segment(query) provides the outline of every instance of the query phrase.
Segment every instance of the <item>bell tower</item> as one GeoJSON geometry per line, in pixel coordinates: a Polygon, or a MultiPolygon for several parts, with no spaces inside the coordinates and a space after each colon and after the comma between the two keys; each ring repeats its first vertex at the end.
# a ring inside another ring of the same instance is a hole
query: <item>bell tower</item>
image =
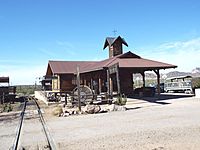
{"type": "Polygon", "coordinates": [[[128,48],[128,45],[124,39],[119,36],[117,37],[107,37],[104,44],[104,48],[102,49],[105,49],[108,45],[109,49],[109,58],[111,58],[118,55],[123,54],[123,44],[127,46],[128,48]]]}

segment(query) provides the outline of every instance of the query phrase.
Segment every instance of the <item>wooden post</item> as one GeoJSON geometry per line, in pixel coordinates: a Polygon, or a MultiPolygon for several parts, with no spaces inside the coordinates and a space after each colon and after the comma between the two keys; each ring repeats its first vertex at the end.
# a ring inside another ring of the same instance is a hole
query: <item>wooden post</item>
{"type": "Polygon", "coordinates": [[[91,90],[95,89],[93,87],[93,79],[91,78],[90,82],[91,88],[90,86],[91,90]]]}
{"type": "Polygon", "coordinates": [[[0,99],[2,105],[3,103],[3,98],[0,94],[0,99]]]}
{"type": "Polygon", "coordinates": [[[157,77],[157,85],[158,95],[158,99],[160,99],[160,78],[159,69],[153,71],[156,73],[157,77]]]}
{"type": "Polygon", "coordinates": [[[67,105],[67,93],[65,93],[65,105],[67,105]]]}
{"type": "Polygon", "coordinates": [[[2,99],[4,105],[5,99],[5,93],[3,91],[3,94],[2,99]]]}
{"type": "Polygon", "coordinates": [[[87,85],[86,79],[84,79],[84,85],[87,85]]]}
{"type": "Polygon", "coordinates": [[[107,92],[109,96],[110,94],[110,79],[109,70],[107,68],[107,92]]]}
{"type": "Polygon", "coordinates": [[[79,66],[77,66],[77,83],[78,97],[78,106],[80,113],[81,111],[81,107],[80,94],[80,77],[79,70],[79,66]]]}
{"type": "Polygon", "coordinates": [[[110,87],[110,94],[112,98],[113,92],[113,83],[112,78],[108,79],[111,81],[109,81],[110,87]]]}
{"type": "Polygon", "coordinates": [[[145,73],[143,71],[142,75],[143,79],[143,88],[145,88],[145,73]]]}
{"type": "Polygon", "coordinates": [[[99,76],[99,95],[101,93],[101,89],[102,87],[101,82],[101,78],[99,76]]]}
{"type": "Polygon", "coordinates": [[[121,94],[120,82],[119,75],[119,67],[120,66],[116,65],[116,71],[117,85],[117,94],[121,94]]]}

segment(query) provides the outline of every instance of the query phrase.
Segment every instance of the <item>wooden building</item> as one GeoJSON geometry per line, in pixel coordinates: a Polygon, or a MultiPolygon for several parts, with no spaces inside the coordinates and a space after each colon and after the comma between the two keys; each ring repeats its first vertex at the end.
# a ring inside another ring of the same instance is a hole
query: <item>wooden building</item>
{"type": "Polygon", "coordinates": [[[0,103],[3,104],[5,102],[14,102],[16,94],[15,95],[16,91],[16,86],[10,86],[9,81],[9,77],[0,77],[0,103]]]}
{"type": "Polygon", "coordinates": [[[51,90],[56,92],[60,92],[71,91],[76,87],[76,75],[77,71],[76,70],[78,66],[80,68],[80,72],[81,84],[89,86],[93,90],[98,94],[102,92],[108,92],[110,95],[114,92],[127,95],[133,95],[133,73],[140,73],[143,77],[143,86],[145,86],[145,71],[154,71],[157,75],[157,80],[160,85],[160,77],[159,70],[164,69],[172,68],[176,68],[177,66],[165,63],[147,59],[145,59],[135,54],[130,51],[123,54],[123,45],[128,46],[127,42],[119,36],[115,38],[111,37],[106,38],[103,49],[108,47],[109,51],[109,58],[105,60],[99,61],[49,61],[45,78],[42,82],[44,86],[47,90],[51,90]]]}

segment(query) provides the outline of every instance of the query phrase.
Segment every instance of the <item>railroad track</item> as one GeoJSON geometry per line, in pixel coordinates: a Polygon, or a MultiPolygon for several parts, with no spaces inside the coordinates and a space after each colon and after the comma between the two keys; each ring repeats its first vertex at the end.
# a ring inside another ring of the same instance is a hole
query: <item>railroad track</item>
{"type": "Polygon", "coordinates": [[[11,149],[13,150],[24,149],[43,149],[54,150],[57,148],[56,147],[51,136],[44,119],[39,105],[34,97],[26,96],[27,97],[22,97],[24,98],[24,102],[21,114],[20,115],[20,119],[19,124],[17,128],[17,131],[15,139],[13,145],[11,149]]]}

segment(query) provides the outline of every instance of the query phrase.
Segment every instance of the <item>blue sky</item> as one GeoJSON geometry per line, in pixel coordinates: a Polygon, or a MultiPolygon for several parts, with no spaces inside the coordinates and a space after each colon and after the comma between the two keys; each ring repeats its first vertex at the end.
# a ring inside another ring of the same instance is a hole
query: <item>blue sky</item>
{"type": "Polygon", "coordinates": [[[101,60],[108,57],[108,51],[103,49],[104,40],[108,36],[113,36],[113,30],[117,30],[117,35],[124,37],[130,47],[124,47],[124,51],[131,51],[145,58],[153,59],[173,64],[178,65],[177,71],[190,71],[196,67],[200,67],[199,59],[200,57],[200,0],[166,0],[168,1],[157,0],[75,0],[0,0],[0,76],[10,76],[11,80],[11,84],[34,84],[38,77],[45,75],[48,60],[101,60]]]}

